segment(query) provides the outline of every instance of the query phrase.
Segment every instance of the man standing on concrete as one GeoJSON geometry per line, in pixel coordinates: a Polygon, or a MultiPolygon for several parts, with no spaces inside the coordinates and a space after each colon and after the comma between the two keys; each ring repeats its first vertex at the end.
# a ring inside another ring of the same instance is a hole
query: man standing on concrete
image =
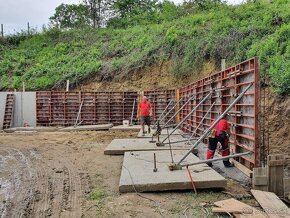
{"type": "MultiPolygon", "coordinates": [[[[214,155],[218,143],[220,143],[222,147],[222,148],[221,152],[222,156],[226,156],[230,155],[229,144],[229,138],[231,133],[230,132],[230,128],[229,124],[226,119],[221,119],[218,123],[214,128],[211,133],[209,137],[209,141],[206,159],[212,159],[214,155]]],[[[229,159],[225,159],[227,160],[223,160],[224,166],[228,168],[229,167],[233,167],[233,165],[234,164],[230,163],[229,159]]],[[[215,121],[216,120],[212,121],[210,125],[214,125],[213,124],[215,121]]],[[[209,166],[212,166],[212,163],[208,163],[209,166]]]]}
{"type": "Polygon", "coordinates": [[[152,115],[152,110],[150,101],[149,101],[145,95],[144,97],[143,95],[142,100],[139,104],[138,111],[138,118],[141,118],[141,125],[143,136],[145,135],[145,125],[149,126],[148,127],[148,133],[152,132],[151,131],[150,129],[150,125],[151,121],[150,118],[152,115]]]}

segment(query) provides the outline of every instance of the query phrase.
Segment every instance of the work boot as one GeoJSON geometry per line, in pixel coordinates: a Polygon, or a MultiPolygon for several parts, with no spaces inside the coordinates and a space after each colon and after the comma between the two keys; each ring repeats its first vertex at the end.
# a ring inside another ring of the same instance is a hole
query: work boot
{"type": "Polygon", "coordinates": [[[223,162],[225,167],[227,168],[234,167],[234,164],[232,163],[228,160],[224,161],[223,162]]]}
{"type": "Polygon", "coordinates": [[[207,152],[206,157],[207,161],[208,159],[212,159],[214,157],[215,151],[216,150],[212,150],[208,149],[207,152]]]}

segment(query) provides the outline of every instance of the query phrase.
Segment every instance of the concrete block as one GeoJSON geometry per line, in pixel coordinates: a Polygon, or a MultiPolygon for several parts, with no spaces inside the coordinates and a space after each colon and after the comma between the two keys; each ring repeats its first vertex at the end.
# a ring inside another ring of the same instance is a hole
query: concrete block
{"type": "MultiPolygon", "coordinates": [[[[134,186],[138,192],[156,191],[179,190],[193,189],[191,183],[186,167],[181,170],[170,171],[168,166],[171,162],[170,151],[142,151],[140,152],[126,152],[124,158],[119,187],[119,192],[134,192],[134,186]],[[157,168],[157,172],[153,172],[153,156],[156,152],[157,168]]],[[[196,189],[215,188],[222,188],[226,187],[226,179],[204,163],[199,165],[191,166],[189,167],[196,189]]],[[[180,159],[186,151],[181,151],[173,150],[173,158],[175,162],[179,161],[180,159]]],[[[201,160],[192,154],[187,157],[184,162],[191,163],[199,161],[201,160]]]]}
{"type": "Polygon", "coordinates": [[[64,132],[82,131],[95,131],[108,130],[113,127],[113,124],[103,124],[99,125],[86,125],[74,127],[75,126],[60,129],[59,131],[64,132]]]}
{"type": "MultiPolygon", "coordinates": [[[[149,139],[145,138],[146,139],[137,138],[135,139],[115,139],[105,148],[104,153],[104,154],[109,155],[122,155],[126,152],[133,151],[153,151],[164,150],[168,150],[170,149],[169,145],[161,146],[156,146],[156,143],[151,143],[150,144],[149,139]]],[[[173,144],[171,146],[173,150],[188,150],[192,147],[191,146],[183,142],[179,143],[173,144]]],[[[197,149],[196,151],[195,149],[193,153],[197,153],[197,149]]],[[[175,138],[175,142],[178,139],[180,138],[175,138]]]]}

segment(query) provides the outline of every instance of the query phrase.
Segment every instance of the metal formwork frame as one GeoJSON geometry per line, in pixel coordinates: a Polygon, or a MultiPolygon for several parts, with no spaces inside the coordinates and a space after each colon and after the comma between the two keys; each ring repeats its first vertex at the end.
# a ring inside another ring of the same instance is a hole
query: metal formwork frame
{"type": "MultiPolygon", "coordinates": [[[[170,107],[169,107],[165,110],[165,109],[170,101],[172,101],[174,104],[176,100],[176,90],[174,89],[170,89],[172,90],[162,90],[148,91],[144,91],[143,95],[144,94],[148,99],[150,99],[152,106],[152,113],[153,111],[152,118],[152,122],[155,123],[160,117],[164,110],[166,114],[165,120],[169,119],[175,112],[175,110],[173,110],[169,113],[170,107]]],[[[175,123],[175,119],[171,122],[175,123]]]]}
{"type": "MultiPolygon", "coordinates": [[[[132,106],[135,99],[135,102],[138,96],[137,92],[36,92],[36,117],[38,126],[68,126],[75,125],[75,123],[80,109],[79,123],[82,125],[103,124],[105,123],[122,124],[123,120],[130,120],[132,113],[132,106]],[[83,101],[81,111],[80,106],[83,101]]],[[[132,115],[136,116],[137,112],[136,107],[132,115]]]]}
{"type": "Polygon", "coordinates": [[[259,148],[259,126],[258,122],[259,108],[259,92],[260,88],[259,79],[259,63],[257,58],[253,58],[231,67],[184,87],[179,90],[179,96],[185,98],[185,103],[187,96],[195,94],[197,100],[193,102],[185,107],[180,114],[180,119],[184,118],[192,108],[196,106],[205,92],[211,89],[215,90],[215,94],[198,108],[199,109],[182,125],[182,130],[191,134],[197,128],[197,135],[201,135],[210,125],[211,121],[217,118],[234,99],[237,95],[243,91],[248,84],[253,83],[252,87],[245,95],[232,109],[229,113],[229,118],[228,120],[231,126],[232,135],[230,139],[231,151],[234,153],[241,153],[251,151],[253,155],[249,156],[236,157],[235,160],[239,162],[243,165],[252,170],[252,168],[260,165],[259,148]],[[204,116],[215,101],[215,104],[210,111],[209,116],[204,118],[204,116]]]}

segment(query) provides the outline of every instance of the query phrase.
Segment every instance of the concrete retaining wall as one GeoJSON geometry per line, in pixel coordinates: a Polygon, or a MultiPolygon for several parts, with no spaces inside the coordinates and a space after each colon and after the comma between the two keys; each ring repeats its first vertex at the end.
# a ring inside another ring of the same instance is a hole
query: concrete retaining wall
{"type": "Polygon", "coordinates": [[[26,122],[30,127],[35,127],[36,125],[36,93],[34,92],[0,92],[0,129],[3,129],[3,120],[5,111],[6,97],[8,93],[12,93],[15,94],[15,103],[13,121],[13,127],[22,127],[26,122]]]}

